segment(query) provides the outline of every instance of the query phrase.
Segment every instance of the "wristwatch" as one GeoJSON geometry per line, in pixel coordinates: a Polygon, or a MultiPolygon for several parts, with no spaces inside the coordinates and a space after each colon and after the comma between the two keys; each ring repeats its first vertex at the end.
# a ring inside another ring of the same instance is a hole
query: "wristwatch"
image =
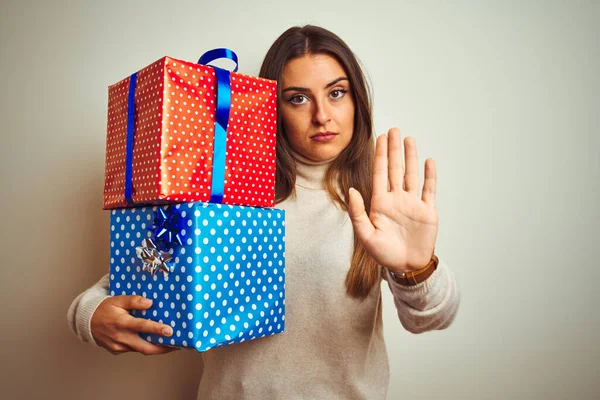
{"type": "Polygon", "coordinates": [[[429,263],[424,267],[416,271],[408,272],[409,273],[396,274],[390,270],[390,272],[395,281],[400,284],[406,286],[413,286],[425,281],[426,279],[430,277],[437,268],[439,261],[438,257],[435,255],[433,255],[429,263]]]}

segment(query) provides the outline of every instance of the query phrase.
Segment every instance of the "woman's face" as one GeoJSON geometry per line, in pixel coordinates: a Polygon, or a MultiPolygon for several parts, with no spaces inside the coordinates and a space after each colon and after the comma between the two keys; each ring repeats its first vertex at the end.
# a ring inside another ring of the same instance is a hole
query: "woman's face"
{"type": "Polygon", "coordinates": [[[351,140],[354,128],[354,117],[355,107],[351,92],[350,84],[343,68],[335,58],[324,54],[303,56],[289,61],[284,68],[281,81],[282,90],[280,110],[285,131],[292,148],[303,156],[314,161],[322,161],[334,159],[347,147],[351,140]]]}

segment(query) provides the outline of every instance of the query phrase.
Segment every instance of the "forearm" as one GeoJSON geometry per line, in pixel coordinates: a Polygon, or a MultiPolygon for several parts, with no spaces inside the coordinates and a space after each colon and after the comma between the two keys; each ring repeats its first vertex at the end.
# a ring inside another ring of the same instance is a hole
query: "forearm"
{"type": "Polygon", "coordinates": [[[109,297],[108,289],[109,279],[109,274],[106,274],[94,285],[76,297],[73,301],[67,313],[67,318],[70,328],[79,338],[82,342],[89,342],[96,345],[92,335],[90,326],[92,317],[96,309],[105,298],[109,297]]]}
{"type": "Polygon", "coordinates": [[[454,275],[440,258],[438,266],[434,273],[425,281],[413,286],[404,286],[396,282],[387,269],[383,271],[386,275],[386,279],[392,293],[399,318],[402,324],[409,332],[416,333],[444,329],[451,325],[459,308],[460,300],[460,292],[454,275]]]}

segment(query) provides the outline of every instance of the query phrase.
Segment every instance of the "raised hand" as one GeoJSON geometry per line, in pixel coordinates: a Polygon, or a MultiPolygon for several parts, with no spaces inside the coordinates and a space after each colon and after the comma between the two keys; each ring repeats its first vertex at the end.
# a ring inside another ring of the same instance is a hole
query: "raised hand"
{"type": "Polygon", "coordinates": [[[393,127],[387,134],[377,138],[373,177],[373,191],[369,216],[365,211],[364,201],[360,193],[354,189],[350,189],[349,214],[353,224],[355,233],[369,255],[380,265],[396,273],[415,271],[424,267],[430,261],[434,251],[438,228],[438,215],[435,207],[436,169],[433,159],[426,160],[425,165],[424,183],[420,197],[417,150],[415,139],[408,137],[404,140],[406,171],[402,159],[402,142],[399,130],[393,127]]]}

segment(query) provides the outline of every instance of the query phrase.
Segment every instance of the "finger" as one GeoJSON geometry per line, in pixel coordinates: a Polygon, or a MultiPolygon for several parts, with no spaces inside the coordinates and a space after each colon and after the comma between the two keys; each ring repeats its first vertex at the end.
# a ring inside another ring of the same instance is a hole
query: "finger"
{"type": "Polygon", "coordinates": [[[373,195],[384,193],[388,191],[388,182],[387,163],[388,165],[387,144],[388,139],[386,135],[381,135],[377,138],[376,145],[376,150],[373,171],[373,195]]]}
{"type": "Polygon", "coordinates": [[[423,188],[422,199],[425,203],[430,205],[435,206],[435,199],[437,179],[437,175],[435,163],[433,159],[427,159],[425,163],[425,176],[423,188]]]}
{"type": "Polygon", "coordinates": [[[403,189],[404,171],[402,160],[402,154],[401,149],[402,145],[400,131],[396,128],[391,128],[388,133],[388,160],[389,166],[388,166],[390,185],[391,191],[403,189]]]}
{"type": "Polygon", "coordinates": [[[147,333],[151,333],[167,337],[169,337],[174,333],[170,325],[163,324],[142,318],[133,318],[132,320],[128,320],[127,324],[127,328],[132,330],[136,332],[147,333]]]}
{"type": "Polygon", "coordinates": [[[129,310],[144,310],[150,308],[152,304],[152,300],[146,298],[142,296],[134,295],[124,295],[120,296],[114,296],[115,304],[124,309],[129,310]]]}
{"type": "Polygon", "coordinates": [[[149,342],[138,335],[134,334],[131,338],[128,344],[133,350],[146,355],[152,355],[165,354],[179,349],[166,346],[157,345],[149,342]]]}
{"type": "Polygon", "coordinates": [[[365,210],[364,201],[360,193],[353,188],[350,188],[349,195],[349,213],[354,229],[354,231],[360,241],[364,244],[367,240],[375,231],[375,229],[365,210]]]}
{"type": "Polygon", "coordinates": [[[124,353],[133,351],[130,347],[125,344],[112,341],[112,340],[108,339],[107,342],[103,342],[102,348],[103,347],[107,349],[110,353],[114,355],[118,355],[124,353]]]}
{"type": "Polygon", "coordinates": [[[405,190],[410,193],[418,197],[419,189],[418,157],[417,152],[416,144],[416,140],[411,137],[407,137],[404,141],[404,145],[406,165],[406,170],[405,174],[404,179],[405,190]]]}
{"type": "Polygon", "coordinates": [[[127,346],[118,345],[120,346],[115,346],[110,349],[108,349],[109,352],[114,355],[118,355],[129,352],[130,352],[134,351],[127,346]]]}

